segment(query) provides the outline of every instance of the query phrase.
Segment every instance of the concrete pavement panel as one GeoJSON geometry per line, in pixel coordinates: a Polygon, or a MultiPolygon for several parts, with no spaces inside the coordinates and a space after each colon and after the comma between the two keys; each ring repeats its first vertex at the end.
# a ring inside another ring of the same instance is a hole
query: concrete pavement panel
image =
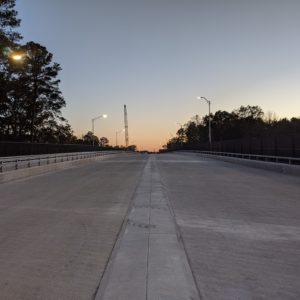
{"type": "Polygon", "coordinates": [[[90,164],[41,176],[32,177],[18,181],[0,184],[0,299],[11,300],[56,299],[93,299],[101,277],[109,258],[126,214],[145,163],[145,157],[141,155],[119,158],[112,157],[106,160],[98,160],[90,164]]]}
{"type": "Polygon", "coordinates": [[[215,160],[198,157],[192,154],[164,154],[157,157],[157,163],[167,195],[171,202],[189,260],[203,299],[215,300],[250,299],[261,299],[292,300],[300,299],[300,193],[300,178],[264,170],[256,169],[215,160]]]}

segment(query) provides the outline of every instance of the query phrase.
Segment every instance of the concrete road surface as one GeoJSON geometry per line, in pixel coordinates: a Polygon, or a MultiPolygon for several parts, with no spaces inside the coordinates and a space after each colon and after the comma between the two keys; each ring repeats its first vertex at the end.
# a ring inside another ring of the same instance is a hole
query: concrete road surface
{"type": "Polygon", "coordinates": [[[6,300],[61,299],[93,299],[106,264],[125,216],[133,194],[142,172],[147,156],[139,155],[125,155],[96,161],[91,164],[55,173],[29,178],[25,180],[0,185],[0,299],[6,300]]]}
{"type": "Polygon", "coordinates": [[[157,156],[157,163],[167,195],[173,207],[175,214],[194,275],[203,299],[217,300],[250,299],[270,299],[275,300],[300,299],[300,178],[280,174],[207,159],[201,159],[198,155],[188,154],[167,154],[157,156]]]}
{"type": "Polygon", "coordinates": [[[213,300],[262,299],[300,299],[300,178],[202,158],[196,154],[137,155],[113,157],[84,166],[15,182],[0,184],[0,299],[33,299],[160,300],[184,300],[209,299],[213,300]]]}

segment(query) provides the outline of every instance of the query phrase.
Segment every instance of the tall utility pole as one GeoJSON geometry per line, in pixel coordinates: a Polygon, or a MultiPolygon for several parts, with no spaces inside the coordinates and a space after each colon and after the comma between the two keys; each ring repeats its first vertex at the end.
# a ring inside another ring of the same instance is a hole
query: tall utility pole
{"type": "Polygon", "coordinates": [[[129,144],[128,126],[128,122],[127,111],[126,105],[124,105],[124,120],[125,136],[125,144],[127,148],[129,144]]]}

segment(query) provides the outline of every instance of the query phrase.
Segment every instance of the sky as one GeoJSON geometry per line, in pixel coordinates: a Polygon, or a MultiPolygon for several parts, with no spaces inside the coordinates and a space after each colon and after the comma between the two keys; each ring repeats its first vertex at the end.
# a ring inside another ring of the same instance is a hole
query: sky
{"type": "MultiPolygon", "coordinates": [[[[139,150],[157,151],[169,139],[175,135],[181,124],[188,122],[195,115],[203,116],[208,113],[207,103],[202,100],[196,100],[196,96],[203,96],[211,100],[212,113],[218,110],[231,111],[243,105],[258,105],[266,112],[274,112],[280,118],[300,117],[300,0],[86,0],[17,0],[17,9],[22,22],[19,30],[24,38],[23,43],[32,40],[45,46],[54,56],[54,61],[61,65],[61,90],[68,105],[63,110],[63,115],[70,123],[76,136],[80,137],[92,128],[91,118],[107,113],[108,118],[95,121],[95,135],[107,137],[113,146],[116,142],[116,132],[124,129],[123,105],[127,104],[129,129],[129,143],[137,145],[139,150]]],[[[124,133],[118,133],[118,143],[125,145],[124,133]]]]}

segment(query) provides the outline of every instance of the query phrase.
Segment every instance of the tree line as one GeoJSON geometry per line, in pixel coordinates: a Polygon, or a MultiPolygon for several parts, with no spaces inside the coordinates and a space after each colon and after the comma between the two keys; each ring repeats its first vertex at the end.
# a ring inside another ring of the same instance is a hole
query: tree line
{"type": "Polygon", "coordinates": [[[105,137],[99,138],[89,131],[80,138],[74,136],[72,128],[66,119],[62,116],[61,109],[66,106],[66,102],[59,87],[60,81],[57,76],[61,70],[61,66],[57,63],[53,61],[53,54],[48,51],[46,47],[38,43],[32,41],[22,44],[22,37],[17,31],[21,21],[15,9],[15,0],[0,0],[0,140],[5,141],[33,142],[50,143],[68,143],[91,144],[99,145],[105,147],[109,145],[109,140],[105,137]]]}
{"type": "MultiPolygon", "coordinates": [[[[300,118],[282,119],[278,119],[275,114],[271,112],[265,113],[263,111],[259,106],[251,106],[242,106],[230,112],[220,110],[210,115],[212,139],[212,141],[219,141],[245,139],[249,138],[258,137],[262,138],[268,136],[296,135],[300,135],[300,118]]],[[[196,115],[188,122],[179,128],[175,136],[168,141],[165,146],[166,149],[176,149],[186,147],[192,148],[208,142],[209,122],[209,116],[206,115],[201,119],[196,115]]]]}

